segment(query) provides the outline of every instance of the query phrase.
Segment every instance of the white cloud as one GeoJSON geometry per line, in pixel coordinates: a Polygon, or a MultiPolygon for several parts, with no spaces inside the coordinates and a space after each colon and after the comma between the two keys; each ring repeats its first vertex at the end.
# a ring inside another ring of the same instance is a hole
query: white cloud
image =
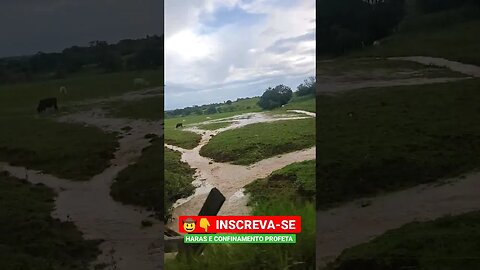
{"type": "Polygon", "coordinates": [[[288,82],[293,88],[307,76],[315,76],[315,42],[314,38],[315,20],[315,0],[259,0],[253,1],[231,0],[189,0],[185,1],[165,0],[165,45],[166,103],[167,109],[186,106],[204,102],[217,102],[224,98],[232,99],[250,94],[258,95],[262,93],[265,87],[288,82]],[[218,14],[227,10],[245,13],[244,16],[252,16],[251,20],[221,24],[225,18],[218,14]],[[188,92],[188,102],[180,92],[188,92]],[[212,21],[216,22],[213,26],[209,25],[212,21]]]}

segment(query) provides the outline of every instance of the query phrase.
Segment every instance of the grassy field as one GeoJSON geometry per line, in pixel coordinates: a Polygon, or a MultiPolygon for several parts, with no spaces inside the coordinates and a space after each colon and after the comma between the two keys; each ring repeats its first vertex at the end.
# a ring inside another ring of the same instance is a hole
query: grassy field
{"type": "Polygon", "coordinates": [[[115,134],[106,134],[98,129],[75,124],[59,123],[50,117],[37,117],[35,109],[39,99],[52,96],[58,96],[59,86],[66,85],[68,89],[68,94],[59,98],[59,104],[60,110],[68,110],[68,102],[86,99],[117,95],[134,89],[132,79],[141,76],[151,81],[152,85],[158,84],[163,80],[161,71],[129,72],[95,75],[89,74],[80,75],[60,80],[50,80],[42,82],[16,84],[0,86],[0,124],[3,128],[0,134],[0,160],[11,162],[15,165],[41,170],[58,176],[76,180],[85,180],[103,170],[108,164],[117,145],[115,134]]]}
{"type": "Polygon", "coordinates": [[[166,218],[168,218],[170,213],[170,209],[173,203],[178,199],[190,196],[194,190],[192,183],[195,170],[191,168],[185,163],[181,161],[181,153],[165,148],[165,154],[164,159],[165,165],[165,177],[164,190],[165,188],[164,198],[166,218]]]}
{"type": "Polygon", "coordinates": [[[163,166],[163,143],[161,139],[157,138],[152,142],[152,145],[143,150],[142,155],[136,163],[129,166],[119,173],[112,185],[110,194],[114,199],[124,203],[143,206],[154,210],[160,213],[163,211],[163,179],[164,175],[163,166]]]}
{"type": "Polygon", "coordinates": [[[414,222],[388,232],[367,243],[345,250],[338,259],[326,268],[332,270],[381,269],[391,269],[454,270],[458,269],[467,270],[480,269],[480,212],[476,211],[456,216],[449,216],[426,222],[414,222]]]}
{"type": "Polygon", "coordinates": [[[164,113],[163,111],[164,103],[163,96],[158,96],[135,101],[123,102],[113,102],[109,104],[109,114],[114,117],[119,118],[145,119],[146,120],[157,121],[163,118],[164,113]]]}
{"type": "Polygon", "coordinates": [[[316,189],[315,186],[315,160],[311,160],[298,163],[294,163],[274,172],[268,177],[264,179],[259,179],[251,183],[245,187],[246,193],[250,194],[250,203],[254,205],[257,204],[264,204],[278,199],[282,199],[294,202],[314,201],[316,189]]]}
{"type": "Polygon", "coordinates": [[[259,97],[254,97],[250,98],[242,99],[232,102],[229,106],[228,104],[224,104],[220,106],[217,107],[217,109],[220,113],[231,112],[248,112],[261,110],[261,109],[258,105],[259,97]]]}
{"type": "Polygon", "coordinates": [[[0,85],[0,102],[2,106],[0,109],[0,113],[7,112],[33,114],[37,105],[38,100],[47,97],[58,97],[59,105],[60,109],[69,102],[77,101],[94,98],[106,97],[119,95],[134,90],[140,90],[133,85],[133,79],[137,77],[142,77],[150,81],[151,87],[163,85],[163,70],[150,70],[152,71],[134,72],[126,72],[102,74],[81,74],[64,79],[41,81],[41,82],[0,85]],[[68,91],[68,95],[59,95],[59,86],[66,86],[68,91]]]}
{"type": "Polygon", "coordinates": [[[313,112],[317,111],[316,110],[316,101],[315,96],[310,95],[298,97],[299,96],[294,95],[290,101],[282,108],[280,108],[273,111],[277,111],[296,110],[303,110],[313,112]]]}
{"type": "Polygon", "coordinates": [[[321,132],[317,139],[317,147],[323,150],[318,152],[317,159],[318,163],[317,184],[318,203],[321,208],[329,207],[333,204],[364,196],[395,190],[437,180],[444,177],[455,176],[480,168],[480,110],[480,80],[473,79],[460,82],[415,86],[406,86],[376,89],[355,90],[332,96],[319,95],[317,99],[318,115],[318,126],[321,132]]]}
{"type": "Polygon", "coordinates": [[[199,128],[206,130],[215,130],[229,126],[232,123],[228,122],[222,122],[220,123],[214,123],[199,125],[199,128]]]}
{"type": "Polygon", "coordinates": [[[54,122],[49,119],[38,119],[31,117],[11,117],[0,119],[0,125],[5,127],[0,134],[0,160],[7,161],[13,165],[36,169],[65,178],[75,180],[86,180],[90,177],[100,172],[107,167],[115,149],[118,145],[115,134],[107,134],[96,128],[80,125],[54,122]]]}
{"type": "Polygon", "coordinates": [[[186,131],[179,129],[175,129],[175,127],[169,126],[169,121],[165,120],[165,124],[164,135],[165,135],[164,142],[167,144],[176,146],[181,147],[185,149],[192,149],[198,145],[201,139],[200,135],[192,132],[186,131]]]}
{"type": "Polygon", "coordinates": [[[211,141],[199,151],[202,156],[209,157],[218,162],[229,162],[244,165],[251,164],[263,159],[284,153],[290,152],[307,148],[315,144],[315,119],[292,120],[282,121],[271,123],[261,123],[249,125],[238,129],[226,131],[212,138],[211,141]]]}
{"type": "Polygon", "coordinates": [[[41,185],[33,185],[23,180],[11,177],[4,172],[0,172],[0,269],[7,269],[63,270],[78,269],[88,269],[88,264],[95,259],[99,252],[97,248],[99,241],[84,240],[81,233],[72,223],[62,222],[52,218],[50,214],[54,207],[54,195],[53,191],[41,185]]]}

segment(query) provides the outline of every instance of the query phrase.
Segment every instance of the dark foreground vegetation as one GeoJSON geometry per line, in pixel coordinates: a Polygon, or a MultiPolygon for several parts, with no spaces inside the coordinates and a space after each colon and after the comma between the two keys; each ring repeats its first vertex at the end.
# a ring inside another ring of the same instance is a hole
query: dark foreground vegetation
{"type": "Polygon", "coordinates": [[[357,90],[333,96],[319,95],[317,99],[318,114],[318,126],[322,132],[317,138],[317,148],[322,149],[317,156],[318,163],[317,182],[318,204],[322,209],[332,204],[349,200],[363,196],[376,194],[434,181],[446,177],[459,175],[480,167],[480,110],[480,95],[478,91],[480,80],[473,79],[465,81],[452,83],[357,90]]]}
{"type": "Polygon", "coordinates": [[[301,204],[305,202],[313,202],[315,199],[316,190],[315,175],[315,160],[306,161],[292,164],[274,172],[271,175],[264,179],[258,179],[245,187],[246,193],[248,193],[250,197],[250,204],[254,206],[269,204],[273,201],[284,200],[301,204]]]}
{"type": "Polygon", "coordinates": [[[54,192],[43,185],[33,185],[25,181],[10,176],[4,172],[0,172],[0,269],[5,270],[15,270],[19,269],[32,270],[53,270],[88,269],[88,265],[94,260],[99,253],[97,246],[100,241],[84,240],[80,231],[70,222],[61,222],[51,217],[54,206],[54,192]]]}
{"type": "Polygon", "coordinates": [[[192,185],[193,177],[195,170],[189,167],[189,165],[181,161],[181,153],[165,148],[165,154],[164,158],[165,166],[165,191],[164,195],[165,209],[165,215],[166,219],[170,217],[171,208],[174,202],[181,198],[185,198],[193,194],[194,186],[192,185]]]}
{"type": "Polygon", "coordinates": [[[114,199],[125,203],[142,206],[155,211],[161,216],[163,209],[163,191],[163,141],[159,138],[154,138],[151,146],[143,150],[142,155],[138,161],[120,172],[112,185],[110,193],[114,199]]]}
{"type": "Polygon", "coordinates": [[[371,270],[390,269],[455,270],[459,269],[466,270],[473,270],[480,269],[480,212],[477,211],[457,216],[449,216],[426,222],[415,222],[405,225],[400,228],[389,231],[381,236],[367,243],[345,250],[338,259],[326,268],[330,270],[350,270],[367,269],[371,270]]]}
{"type": "Polygon", "coordinates": [[[273,173],[267,179],[260,179],[247,186],[246,190],[251,196],[250,205],[253,211],[251,215],[300,215],[302,219],[302,232],[297,235],[297,243],[292,245],[279,244],[235,245],[207,245],[203,255],[191,259],[181,258],[166,261],[166,268],[174,270],[209,268],[214,270],[221,269],[232,269],[236,270],[251,269],[300,269],[304,270],[315,269],[315,210],[314,206],[315,190],[315,161],[307,161],[290,165],[273,173]]]}

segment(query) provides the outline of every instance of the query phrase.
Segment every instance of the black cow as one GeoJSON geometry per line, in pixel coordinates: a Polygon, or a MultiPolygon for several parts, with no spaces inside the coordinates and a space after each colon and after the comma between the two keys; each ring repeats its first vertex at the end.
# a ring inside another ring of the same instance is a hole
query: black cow
{"type": "Polygon", "coordinates": [[[41,113],[45,111],[49,108],[54,108],[56,112],[57,110],[58,112],[57,99],[58,98],[47,98],[40,100],[37,107],[37,112],[40,113],[41,113]]]}
{"type": "Polygon", "coordinates": [[[176,128],[183,127],[183,124],[181,123],[177,123],[176,126],[176,128]]]}

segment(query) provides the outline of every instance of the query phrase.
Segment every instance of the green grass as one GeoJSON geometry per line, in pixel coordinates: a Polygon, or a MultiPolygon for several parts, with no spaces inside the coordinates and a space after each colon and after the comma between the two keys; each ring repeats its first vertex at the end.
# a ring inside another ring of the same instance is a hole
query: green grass
{"type": "Polygon", "coordinates": [[[172,127],[167,127],[167,123],[165,123],[164,136],[165,134],[164,142],[167,144],[176,146],[181,147],[185,149],[192,149],[198,145],[201,139],[201,135],[191,132],[187,131],[183,131],[180,127],[180,129],[170,128],[172,127]]]}
{"type": "Polygon", "coordinates": [[[212,138],[208,144],[201,148],[200,153],[202,156],[209,157],[218,162],[229,162],[244,165],[251,164],[266,158],[285,153],[307,148],[315,144],[315,119],[307,119],[280,121],[272,123],[261,123],[249,125],[242,128],[225,131],[212,138]]]}
{"type": "Polygon", "coordinates": [[[99,253],[97,246],[100,241],[84,240],[81,232],[77,230],[73,223],[60,221],[51,217],[51,213],[54,209],[54,192],[42,185],[33,185],[25,181],[9,176],[4,172],[0,172],[0,268],[5,270],[12,269],[59,270],[88,269],[88,264],[94,260],[99,253]]]}
{"type": "Polygon", "coordinates": [[[170,209],[173,203],[177,200],[181,198],[187,197],[193,194],[194,188],[192,184],[194,174],[195,170],[189,167],[186,163],[181,161],[181,153],[166,148],[164,149],[165,153],[164,159],[165,173],[164,193],[165,215],[167,219],[170,215],[170,209]]]}
{"type": "Polygon", "coordinates": [[[153,121],[157,121],[163,118],[163,107],[164,105],[163,96],[158,96],[134,101],[124,102],[126,101],[117,102],[113,102],[108,104],[108,110],[110,115],[116,118],[122,118],[143,119],[153,121]]]}
{"type": "Polygon", "coordinates": [[[114,96],[122,94],[133,90],[137,90],[133,84],[133,79],[137,77],[142,77],[150,81],[151,87],[163,85],[163,70],[151,70],[140,72],[126,72],[103,74],[86,74],[64,79],[43,81],[40,82],[0,85],[0,105],[1,103],[0,113],[5,112],[21,112],[29,114],[35,113],[35,109],[39,100],[46,97],[58,97],[59,107],[66,106],[68,102],[77,101],[88,99],[114,96]],[[63,85],[67,87],[68,94],[63,96],[59,94],[59,87],[63,85]]]}
{"type": "Polygon", "coordinates": [[[223,244],[207,245],[202,256],[197,256],[189,259],[182,257],[165,261],[165,268],[173,270],[208,269],[214,270],[227,269],[237,270],[250,269],[315,269],[315,208],[313,203],[307,203],[300,205],[284,200],[278,200],[258,207],[253,211],[252,215],[299,215],[302,219],[302,232],[297,235],[297,244],[284,244],[243,244],[227,245],[223,244]]]}
{"type": "Polygon", "coordinates": [[[237,112],[238,114],[248,112],[257,111],[262,109],[258,106],[259,97],[251,97],[253,98],[248,98],[232,102],[230,105],[226,104],[218,106],[217,109],[220,113],[231,112],[237,112]]]}
{"type": "Polygon", "coordinates": [[[310,95],[298,97],[299,96],[294,95],[290,101],[283,108],[279,108],[273,111],[299,110],[303,110],[313,112],[317,111],[316,110],[316,100],[314,95],[310,95]]]}
{"type": "Polygon", "coordinates": [[[333,96],[319,95],[317,99],[318,115],[318,128],[322,131],[317,140],[318,154],[317,193],[319,206],[323,208],[356,198],[400,189],[472,171],[480,167],[480,107],[480,79],[459,82],[416,86],[407,86],[349,91],[333,96]]]}
{"type": "Polygon", "coordinates": [[[315,179],[315,160],[303,161],[305,162],[294,163],[272,173],[271,175],[264,179],[259,179],[251,183],[245,187],[246,193],[249,193],[250,203],[254,205],[267,203],[274,200],[281,199],[295,202],[310,201],[315,201],[316,184],[315,179]]]}
{"type": "Polygon", "coordinates": [[[213,123],[200,125],[198,126],[200,129],[207,130],[215,130],[226,127],[232,124],[229,122],[221,122],[219,123],[213,123]]]}
{"type": "Polygon", "coordinates": [[[0,118],[0,124],[3,128],[0,134],[0,160],[7,161],[13,165],[26,167],[39,170],[64,178],[75,180],[86,180],[102,171],[107,167],[115,149],[118,145],[115,134],[107,134],[94,127],[85,127],[79,124],[58,123],[47,119],[38,119],[28,117],[12,117],[0,118]]]}
{"type": "Polygon", "coordinates": [[[163,179],[164,175],[163,164],[163,143],[161,139],[157,138],[153,140],[152,145],[146,148],[142,151],[142,155],[137,162],[129,166],[119,173],[112,185],[110,193],[113,198],[124,203],[143,206],[154,210],[159,213],[163,211],[163,179]]]}
{"type": "Polygon", "coordinates": [[[52,96],[58,96],[59,87],[63,85],[67,86],[68,95],[58,97],[60,110],[68,110],[68,102],[121,94],[134,89],[132,81],[134,77],[144,77],[151,81],[152,85],[161,85],[163,79],[161,70],[141,72],[127,72],[107,74],[83,74],[60,80],[50,80],[41,82],[4,85],[0,85],[0,125],[3,129],[0,133],[0,160],[9,162],[19,166],[25,166],[62,177],[77,180],[85,180],[106,168],[117,146],[116,134],[106,134],[98,129],[77,124],[58,123],[49,117],[37,117],[35,110],[39,99],[52,96]]]}
{"type": "Polygon", "coordinates": [[[456,216],[449,216],[426,222],[414,222],[388,232],[367,243],[345,250],[335,262],[326,267],[331,270],[382,269],[390,269],[455,270],[459,269],[466,270],[480,269],[480,212],[476,211],[456,216]]]}

